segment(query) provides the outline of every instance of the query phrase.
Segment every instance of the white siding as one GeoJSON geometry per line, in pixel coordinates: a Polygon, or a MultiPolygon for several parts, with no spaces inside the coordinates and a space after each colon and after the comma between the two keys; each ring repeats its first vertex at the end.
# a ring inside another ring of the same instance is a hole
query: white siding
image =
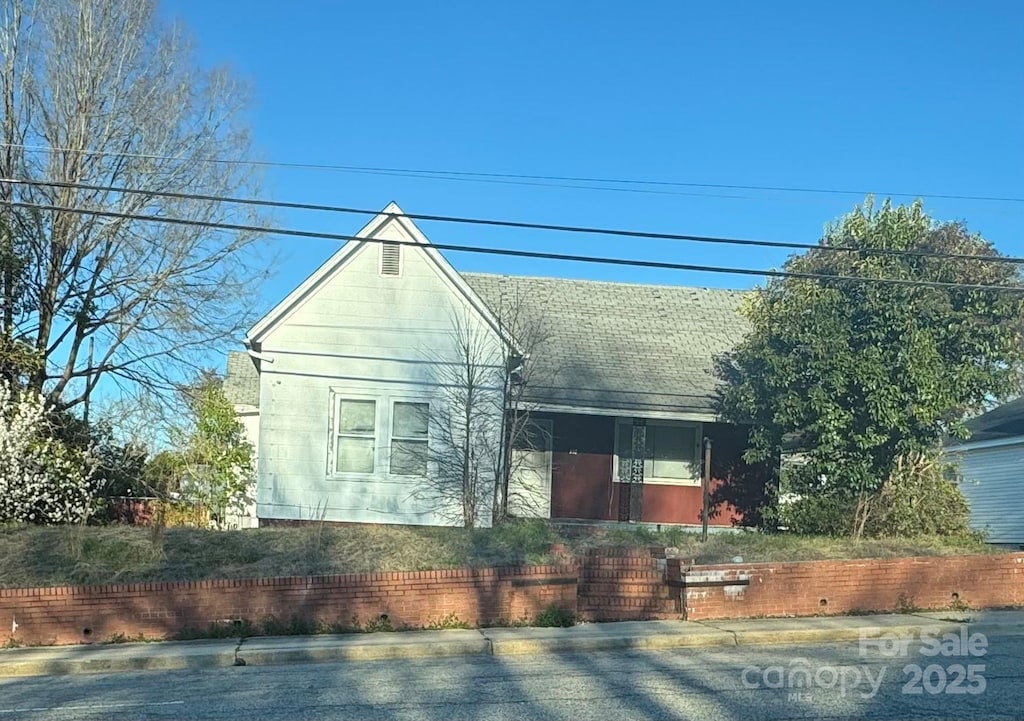
{"type": "MultiPolygon", "coordinates": [[[[454,318],[467,319],[482,333],[492,333],[424,251],[417,247],[402,246],[401,276],[381,277],[378,243],[367,243],[332,276],[323,282],[264,339],[259,352],[274,361],[261,363],[258,484],[257,501],[259,518],[440,525],[445,522],[435,505],[409,497],[417,489],[418,479],[388,475],[387,455],[392,403],[397,400],[428,401],[437,397],[438,359],[449,353],[454,318]],[[377,402],[377,450],[373,476],[333,477],[329,472],[329,431],[332,393],[374,398],[377,402]]],[[[376,233],[377,237],[411,240],[393,220],[376,233]]]]}
{"type": "Polygon", "coordinates": [[[971,508],[971,525],[975,530],[988,530],[988,541],[992,543],[1024,544],[1024,437],[1019,444],[985,448],[969,449],[958,453],[954,451],[951,456],[960,461],[964,479],[961,489],[971,508]]]}
{"type": "MultiPolygon", "coordinates": [[[[245,438],[253,445],[256,455],[255,459],[258,464],[259,432],[259,409],[249,405],[235,405],[236,420],[243,425],[245,438]]],[[[252,528],[258,526],[256,502],[255,498],[256,490],[255,483],[248,493],[252,501],[240,514],[228,513],[225,520],[228,528],[252,528]]]]}

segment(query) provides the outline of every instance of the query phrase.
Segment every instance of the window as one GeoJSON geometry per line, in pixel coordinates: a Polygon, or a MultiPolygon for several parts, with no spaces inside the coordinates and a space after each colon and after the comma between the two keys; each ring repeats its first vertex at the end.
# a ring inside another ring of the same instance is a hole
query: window
{"type": "Polygon", "coordinates": [[[427,472],[428,452],[429,404],[423,403],[398,401],[393,404],[390,463],[390,473],[395,475],[414,476],[425,476],[427,472]]]}
{"type": "Polygon", "coordinates": [[[334,473],[351,473],[372,474],[375,469],[376,425],[376,402],[372,400],[360,400],[348,398],[338,398],[335,412],[334,473]]]}
{"type": "MultiPolygon", "coordinates": [[[[644,456],[644,482],[678,484],[700,484],[700,424],[664,421],[646,421],[646,444],[644,456]]],[[[620,419],[616,428],[616,481],[628,480],[632,455],[632,439],[633,427],[631,419],[620,419]]]]}
{"type": "Polygon", "coordinates": [[[380,245],[380,274],[383,276],[401,276],[401,254],[402,246],[397,243],[384,241],[380,245]]]}

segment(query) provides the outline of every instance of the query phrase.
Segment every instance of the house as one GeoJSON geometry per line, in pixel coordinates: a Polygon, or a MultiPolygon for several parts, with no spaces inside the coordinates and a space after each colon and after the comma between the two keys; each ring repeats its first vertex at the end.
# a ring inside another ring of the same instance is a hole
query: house
{"type": "MultiPolygon", "coordinates": [[[[233,402],[236,417],[243,427],[245,436],[254,447],[254,458],[258,466],[259,438],[259,377],[251,360],[246,353],[230,352],[228,356],[223,389],[226,397],[233,402]]],[[[229,528],[248,528],[258,526],[258,521],[255,500],[255,488],[250,491],[250,502],[241,513],[232,512],[227,514],[224,525],[229,528]]]]}
{"type": "Polygon", "coordinates": [[[971,434],[967,440],[952,440],[946,443],[947,457],[959,462],[963,478],[960,488],[969,504],[971,528],[987,532],[987,539],[990,543],[1020,546],[1024,543],[1024,515],[1021,511],[1022,485],[1024,481],[1024,397],[1000,406],[967,422],[967,427],[971,434]]]}
{"type": "MultiPolygon", "coordinates": [[[[244,341],[248,352],[231,354],[225,388],[258,449],[257,515],[261,526],[314,520],[409,524],[457,524],[458,502],[422,492],[445,476],[438,448],[452,441],[452,398],[463,398],[469,348],[480,352],[478,390],[472,397],[500,398],[482,406],[483,422],[475,424],[473,450],[455,454],[457,461],[471,460],[486,499],[493,493],[493,475],[478,469],[510,468],[509,504],[518,514],[554,518],[700,525],[702,453],[709,440],[713,483],[763,489],[764,471],[741,463],[747,430],[718,421],[713,407],[717,384],[712,368],[716,358],[740,340],[746,327],[737,312],[742,293],[736,291],[457,272],[393,202],[252,328],[244,341]],[[494,454],[495,440],[508,432],[512,388],[533,429],[503,454],[494,454]],[[543,327],[543,341],[524,349],[522,328],[543,327]]],[[[729,526],[739,521],[739,511],[724,501],[715,506],[710,525],[729,526]]],[[[477,523],[489,523],[489,503],[481,503],[477,523]]]]}

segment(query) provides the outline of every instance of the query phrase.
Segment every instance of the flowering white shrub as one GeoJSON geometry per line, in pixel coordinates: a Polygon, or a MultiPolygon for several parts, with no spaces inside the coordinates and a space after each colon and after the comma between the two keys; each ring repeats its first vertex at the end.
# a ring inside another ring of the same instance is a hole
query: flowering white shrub
{"type": "Polygon", "coordinates": [[[84,520],[91,509],[94,496],[94,477],[97,467],[96,460],[87,452],[69,447],[51,436],[46,405],[44,397],[13,390],[5,380],[0,380],[0,522],[15,521],[35,523],[72,523],[84,520]]]}

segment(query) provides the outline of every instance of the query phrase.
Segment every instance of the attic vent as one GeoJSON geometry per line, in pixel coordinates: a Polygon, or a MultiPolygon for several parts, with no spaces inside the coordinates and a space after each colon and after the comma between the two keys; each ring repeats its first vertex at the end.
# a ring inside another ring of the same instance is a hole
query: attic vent
{"type": "Polygon", "coordinates": [[[383,276],[399,276],[401,268],[401,245],[390,242],[383,242],[380,247],[380,274],[383,276]]]}

